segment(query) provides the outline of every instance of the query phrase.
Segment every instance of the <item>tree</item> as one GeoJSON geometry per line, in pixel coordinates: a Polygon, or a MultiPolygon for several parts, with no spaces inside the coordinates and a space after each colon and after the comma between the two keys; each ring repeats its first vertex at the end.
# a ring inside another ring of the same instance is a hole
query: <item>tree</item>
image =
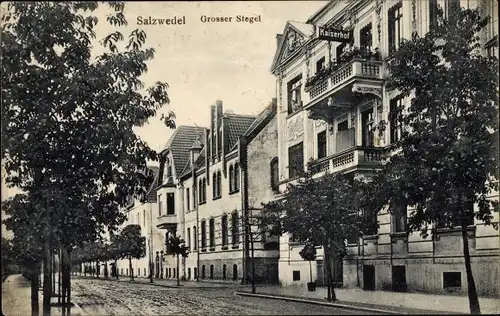
{"type": "Polygon", "coordinates": [[[312,274],[312,268],[311,261],[316,260],[316,247],[312,244],[308,242],[306,242],[306,243],[302,249],[299,253],[302,258],[307,261],[309,261],[310,278],[310,282],[311,284],[313,283],[312,274]]]}
{"type": "Polygon", "coordinates": [[[167,243],[167,249],[170,249],[171,252],[174,257],[176,257],[177,269],[177,284],[179,287],[180,283],[179,256],[184,257],[182,258],[187,258],[189,253],[188,249],[190,249],[185,245],[185,241],[179,237],[172,234],[170,234],[168,239],[166,243],[167,243]]]}
{"type": "Polygon", "coordinates": [[[497,190],[498,156],[498,62],[496,58],[482,55],[479,33],[487,24],[488,19],[481,17],[479,10],[456,9],[451,11],[448,19],[443,18],[443,11],[439,10],[436,26],[427,34],[423,36],[414,33],[411,39],[403,41],[390,68],[389,89],[400,91],[402,97],[411,97],[406,109],[399,108],[392,118],[404,126],[401,140],[397,145],[399,150],[384,168],[379,190],[385,197],[392,211],[402,205],[412,207],[408,220],[408,232],[419,231],[426,238],[430,227],[434,235],[436,228],[461,227],[470,310],[474,314],[480,314],[480,308],[471,267],[467,226],[473,218],[491,224],[496,203],[488,199],[489,192],[497,190]]]}
{"type": "Polygon", "coordinates": [[[359,216],[360,206],[357,199],[352,198],[358,194],[356,185],[343,174],[326,174],[322,177],[314,179],[309,173],[304,176],[295,184],[289,184],[282,200],[269,202],[263,206],[275,220],[274,227],[270,230],[274,234],[290,233],[297,242],[323,246],[328,288],[328,301],[336,300],[331,272],[334,262],[342,259],[346,252],[345,241],[357,238],[361,233],[363,218],[359,216]]]}
{"type": "MultiPolygon", "coordinates": [[[[38,223],[32,220],[34,214],[36,214],[37,202],[35,194],[19,194],[14,197],[2,203],[2,207],[8,217],[3,221],[9,231],[10,229],[14,234],[11,245],[11,252],[5,252],[11,257],[11,261],[19,265],[23,270],[23,274],[30,280],[31,286],[31,301],[32,315],[39,315],[39,297],[38,293],[39,285],[40,262],[44,255],[43,246],[43,242],[46,237],[42,231],[38,230],[38,223]]],[[[4,255],[4,246],[2,242],[2,258],[4,255]]],[[[47,276],[48,275],[44,275],[44,280],[47,276]]],[[[47,278],[50,279],[50,274],[47,278]]]]}
{"type": "Polygon", "coordinates": [[[120,234],[121,259],[125,258],[129,260],[130,277],[132,281],[134,280],[132,264],[132,259],[139,259],[145,257],[146,253],[146,238],[141,235],[141,229],[140,225],[129,225],[124,227],[120,234]]]}
{"type": "MultiPolygon", "coordinates": [[[[158,82],[147,90],[139,78],[147,71],[147,62],[153,58],[155,51],[151,48],[142,48],[147,38],[144,31],[134,29],[128,38],[128,43],[122,43],[125,37],[117,30],[127,24],[124,12],[125,4],[118,1],[107,2],[111,10],[106,19],[111,26],[117,29],[99,41],[106,51],[99,56],[92,55],[92,48],[97,44],[95,31],[98,20],[95,12],[99,6],[98,2],[66,2],[62,3],[34,2],[9,2],[2,17],[1,39],[2,67],[2,127],[1,158],[7,174],[6,181],[9,186],[16,186],[26,192],[43,192],[32,220],[36,220],[41,231],[53,232],[54,237],[44,239],[46,275],[50,275],[49,257],[56,246],[69,258],[74,245],[97,239],[106,225],[113,231],[125,220],[118,207],[125,205],[127,196],[131,194],[141,195],[148,186],[143,183],[147,179],[134,176],[136,169],[145,169],[147,160],[156,160],[156,153],[134,133],[133,128],[141,126],[164,105],[169,103],[166,83],[158,82]]],[[[45,283],[44,288],[44,314],[50,314],[51,283],[45,283]]],[[[174,114],[170,111],[163,119],[168,127],[175,128],[174,114]]],[[[69,269],[65,269],[63,286],[69,287],[69,269]]],[[[64,260],[66,266],[71,260],[64,260]]]]}

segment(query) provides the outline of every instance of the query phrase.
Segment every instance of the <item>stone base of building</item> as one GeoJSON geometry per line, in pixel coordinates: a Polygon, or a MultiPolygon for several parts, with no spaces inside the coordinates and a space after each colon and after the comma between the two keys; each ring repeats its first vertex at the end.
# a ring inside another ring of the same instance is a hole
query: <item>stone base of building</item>
{"type": "MultiPolygon", "coordinates": [[[[366,290],[383,290],[404,291],[463,295],[467,294],[467,279],[463,257],[404,258],[373,258],[361,260],[351,259],[345,259],[343,267],[343,281],[344,287],[360,287],[366,290]]],[[[498,285],[500,281],[500,261],[498,256],[484,257],[471,257],[471,265],[477,291],[479,296],[499,296],[498,285]]]]}

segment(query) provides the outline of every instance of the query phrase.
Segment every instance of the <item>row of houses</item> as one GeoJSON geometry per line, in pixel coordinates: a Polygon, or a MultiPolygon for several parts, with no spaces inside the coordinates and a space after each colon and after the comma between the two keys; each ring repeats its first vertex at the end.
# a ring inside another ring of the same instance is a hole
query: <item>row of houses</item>
{"type": "MultiPolygon", "coordinates": [[[[282,33],[276,36],[277,46],[270,72],[276,77],[276,98],[257,116],[241,115],[225,110],[220,100],[210,107],[210,123],[205,127],[179,126],[160,153],[160,167],[151,169],[155,176],[155,182],[150,189],[146,203],[133,202],[127,209],[128,224],[140,224],[147,239],[147,256],[133,262],[134,275],[149,276],[149,262],[154,264],[155,277],[176,278],[178,274],[188,280],[213,280],[239,282],[249,276],[250,266],[249,232],[242,224],[245,217],[258,212],[261,204],[280,197],[289,182],[296,180],[299,170],[308,170],[320,176],[326,172],[339,172],[370,177],[374,167],[381,163],[391,145],[400,140],[401,130],[390,114],[397,104],[406,104],[407,100],[386,89],[387,65],[403,39],[411,37],[412,31],[424,35],[433,25],[437,5],[441,6],[446,14],[455,6],[480,7],[483,13],[491,16],[490,24],[480,35],[484,44],[484,53],[498,57],[498,6],[496,0],[442,0],[380,1],[357,0],[353,1],[331,1],[304,22],[287,21],[282,33]],[[174,258],[167,254],[165,241],[169,234],[179,235],[185,240],[191,254],[182,261],[178,272],[174,258]],[[339,42],[322,40],[319,27],[329,27],[344,31],[339,42]]],[[[334,268],[334,280],[339,286],[350,287],[437,292],[451,291],[466,292],[466,283],[460,231],[452,229],[440,229],[436,238],[426,238],[406,232],[406,216],[395,216],[383,211],[376,215],[379,228],[371,234],[348,243],[348,255],[334,268]]],[[[302,246],[286,235],[280,237],[260,236],[254,243],[257,281],[290,285],[308,282],[309,265],[299,255],[302,246]]],[[[472,267],[479,294],[498,294],[499,275],[499,232],[471,218],[469,245],[472,259],[472,267]]],[[[324,282],[322,248],[313,269],[313,276],[319,284],[324,282]]],[[[128,261],[118,264],[118,271],[123,275],[128,275],[128,261]]],[[[499,199],[496,192],[490,198],[499,199]]]]}

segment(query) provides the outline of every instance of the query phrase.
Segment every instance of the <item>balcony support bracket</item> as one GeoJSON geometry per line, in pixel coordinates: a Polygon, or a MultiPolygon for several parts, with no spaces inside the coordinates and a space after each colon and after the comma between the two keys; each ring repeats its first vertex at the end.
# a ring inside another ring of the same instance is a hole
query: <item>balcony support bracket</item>
{"type": "Polygon", "coordinates": [[[356,83],[354,83],[352,88],[352,92],[354,93],[365,94],[371,94],[379,98],[380,99],[382,99],[382,87],[378,87],[356,83]]]}

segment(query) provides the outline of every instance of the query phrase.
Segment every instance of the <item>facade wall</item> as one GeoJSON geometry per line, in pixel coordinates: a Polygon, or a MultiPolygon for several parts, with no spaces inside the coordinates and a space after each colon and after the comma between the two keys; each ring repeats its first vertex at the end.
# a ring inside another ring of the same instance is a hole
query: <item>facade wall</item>
{"type": "MultiPolygon", "coordinates": [[[[429,237],[424,239],[417,233],[409,235],[396,233],[391,215],[385,210],[377,215],[379,230],[375,236],[367,236],[358,244],[349,245],[348,254],[343,263],[342,284],[347,287],[364,287],[364,275],[367,280],[374,269],[374,289],[392,289],[394,279],[398,276],[401,270],[393,275],[393,267],[404,266],[407,290],[433,292],[466,291],[466,280],[461,236],[459,232],[452,230],[442,230],[437,241],[429,237]],[[451,276],[446,272],[460,272],[461,287],[444,290],[444,275],[451,276]]],[[[390,100],[396,97],[396,92],[389,92],[383,83],[380,97],[364,99],[372,104],[357,102],[348,110],[337,109],[328,125],[324,120],[309,118],[307,111],[301,110],[289,114],[287,89],[290,81],[301,74],[303,79],[314,73],[314,66],[321,57],[328,56],[328,46],[325,41],[316,41],[311,48],[308,67],[306,61],[306,54],[302,53],[286,62],[285,66],[275,70],[278,99],[278,111],[277,118],[280,191],[285,191],[287,184],[294,181],[290,178],[288,149],[303,141],[303,162],[306,170],[308,161],[318,159],[318,143],[315,135],[326,130],[326,157],[332,156],[339,152],[340,146],[336,137],[338,123],[347,119],[348,128],[354,128],[354,145],[359,147],[362,143],[361,111],[373,106],[373,120],[375,125],[382,120],[388,122],[387,131],[391,128],[389,120],[390,100]]],[[[371,22],[372,28],[372,47],[378,47],[382,57],[382,65],[386,65],[389,50],[388,11],[400,1],[394,0],[364,2],[360,1],[342,2],[331,2],[327,9],[310,19],[309,24],[322,25],[338,19],[337,26],[348,27],[353,26],[354,46],[360,47],[360,30],[371,22]],[[348,8],[353,14],[345,19],[341,18],[348,8]]],[[[477,221],[469,230],[469,242],[472,259],[472,267],[478,293],[483,294],[498,295],[499,232],[477,221]]],[[[300,258],[299,253],[302,247],[290,241],[289,236],[281,236],[280,243],[279,278],[282,285],[292,285],[309,282],[309,265],[300,258]],[[293,271],[300,271],[300,280],[294,281],[293,271]]],[[[402,38],[410,38],[413,30],[424,35],[429,29],[429,1],[401,1],[402,21],[402,38]]],[[[484,42],[495,40],[498,46],[498,6],[496,2],[487,0],[470,1],[462,0],[460,6],[471,8],[481,6],[484,13],[492,16],[492,21],[481,35],[484,42]]],[[[390,133],[375,136],[373,147],[385,147],[391,144],[390,133]]],[[[318,101],[312,99],[302,83],[300,94],[304,106],[318,101]]],[[[318,265],[313,266],[313,278],[322,279],[322,259],[319,255],[318,265]]],[[[438,0],[438,4],[447,12],[448,4],[443,0],[438,0]]],[[[288,30],[296,30],[288,24],[281,38],[286,38],[288,30]]],[[[331,51],[335,58],[336,49],[340,43],[332,43],[331,51]]],[[[347,172],[341,166],[332,172],[347,172]]],[[[498,49],[487,52],[498,57],[498,49]]],[[[498,213],[494,213],[493,222],[498,222],[498,213]]],[[[498,200],[498,194],[494,193],[490,198],[498,200]]],[[[387,76],[386,69],[382,66],[383,75],[387,76]]],[[[402,104],[409,104],[407,98],[402,104]]],[[[369,174],[365,169],[362,173],[369,174]]]]}

